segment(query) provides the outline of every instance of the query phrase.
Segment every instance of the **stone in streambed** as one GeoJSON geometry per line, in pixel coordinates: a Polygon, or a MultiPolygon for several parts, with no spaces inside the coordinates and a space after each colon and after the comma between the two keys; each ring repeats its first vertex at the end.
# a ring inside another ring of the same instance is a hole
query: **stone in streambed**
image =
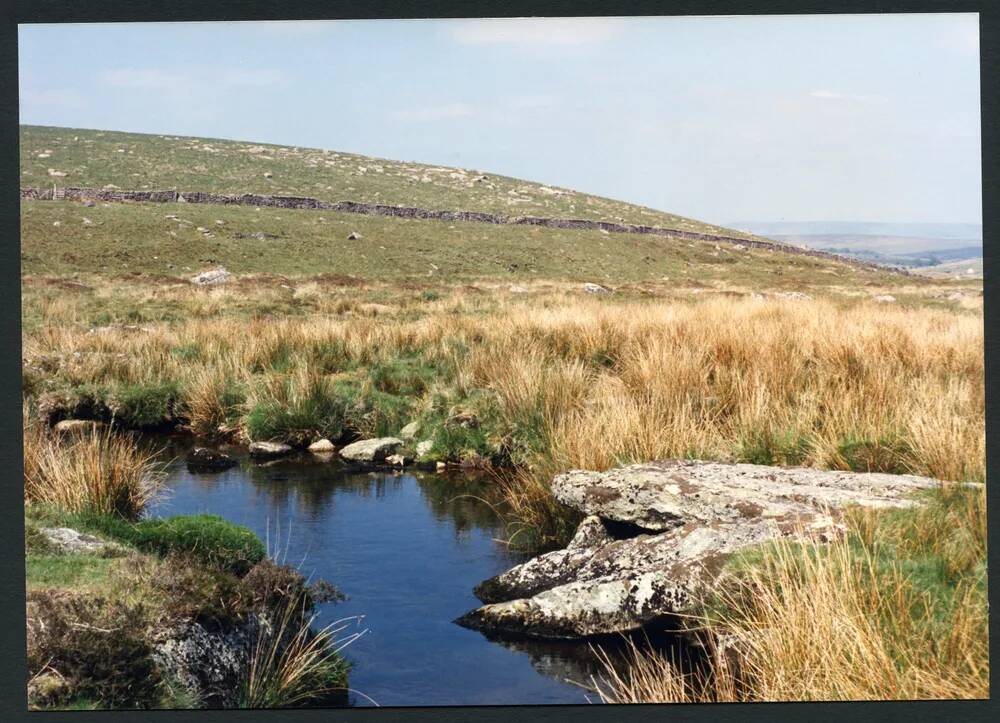
{"type": "Polygon", "coordinates": [[[188,454],[186,462],[188,466],[195,469],[222,470],[235,466],[238,462],[230,456],[222,452],[204,447],[196,447],[188,454]]]}
{"type": "Polygon", "coordinates": [[[253,442],[249,448],[249,452],[250,456],[256,459],[272,459],[290,454],[294,450],[291,446],[287,444],[275,442],[253,442]]]}
{"type": "Polygon", "coordinates": [[[335,449],[334,444],[329,440],[324,438],[310,444],[308,448],[308,451],[313,453],[324,454],[332,453],[335,449]]]}
{"type": "Polygon", "coordinates": [[[346,461],[362,464],[379,464],[385,461],[386,457],[394,454],[403,444],[403,440],[393,437],[385,437],[357,441],[344,447],[340,451],[340,457],[346,461]]]}

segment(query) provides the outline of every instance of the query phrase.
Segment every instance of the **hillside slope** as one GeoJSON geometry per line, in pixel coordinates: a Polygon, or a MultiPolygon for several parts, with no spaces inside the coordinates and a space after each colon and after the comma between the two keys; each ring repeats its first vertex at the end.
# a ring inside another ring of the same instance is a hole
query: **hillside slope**
{"type": "MultiPolygon", "coordinates": [[[[435,282],[478,278],[591,280],[607,284],[654,281],[697,286],[719,282],[792,289],[806,286],[900,284],[902,277],[859,268],[835,258],[817,258],[711,241],[611,233],[600,230],[514,226],[357,215],[338,211],[174,203],[47,201],[25,200],[22,204],[22,271],[27,274],[120,273],[142,272],[178,276],[219,264],[234,272],[297,275],[332,273],[368,279],[434,278],[435,282]]],[[[386,161],[325,151],[164,136],[21,126],[21,187],[78,186],[311,196],[328,201],[351,200],[455,210],[641,223],[696,233],[746,237],[729,230],[632,205],[522,181],[466,171],[386,161]]]]}
{"type": "Polygon", "coordinates": [[[747,236],[716,226],[627,203],[479,171],[386,160],[334,151],[197,138],[33,126],[20,126],[21,186],[104,186],[110,184],[123,189],[178,189],[225,193],[250,193],[309,196],[329,201],[350,200],[448,210],[483,211],[493,213],[617,221],[670,227],[689,231],[747,236]]]}

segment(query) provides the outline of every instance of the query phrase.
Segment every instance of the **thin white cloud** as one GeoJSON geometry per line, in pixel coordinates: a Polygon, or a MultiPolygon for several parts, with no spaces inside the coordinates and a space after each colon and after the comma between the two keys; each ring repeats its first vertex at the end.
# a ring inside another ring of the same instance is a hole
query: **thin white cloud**
{"type": "MultiPolygon", "coordinates": [[[[112,87],[172,91],[188,89],[201,82],[202,71],[192,68],[163,69],[159,68],[118,68],[105,71],[99,75],[101,82],[112,87]]],[[[226,69],[211,76],[211,84],[217,89],[228,87],[262,87],[280,84],[285,79],[280,71],[269,69],[226,69]]]]}
{"type": "Polygon", "coordinates": [[[397,110],[392,114],[396,119],[411,122],[432,122],[451,119],[475,116],[475,108],[469,104],[458,102],[441,105],[421,108],[397,110]]]}
{"type": "Polygon", "coordinates": [[[856,94],[846,93],[825,89],[812,90],[808,93],[809,97],[825,100],[844,101],[858,101],[862,102],[877,101],[882,101],[885,97],[875,94],[856,94]]]}
{"type": "Polygon", "coordinates": [[[474,45],[516,44],[523,45],[584,45],[602,42],[616,35],[622,30],[623,21],[616,18],[518,18],[514,19],[487,19],[458,21],[449,24],[449,29],[455,39],[464,44],[474,45]]]}
{"type": "Polygon", "coordinates": [[[74,108],[84,105],[85,100],[83,95],[76,90],[57,88],[29,88],[21,89],[19,101],[22,108],[28,107],[63,108],[74,108]]]}

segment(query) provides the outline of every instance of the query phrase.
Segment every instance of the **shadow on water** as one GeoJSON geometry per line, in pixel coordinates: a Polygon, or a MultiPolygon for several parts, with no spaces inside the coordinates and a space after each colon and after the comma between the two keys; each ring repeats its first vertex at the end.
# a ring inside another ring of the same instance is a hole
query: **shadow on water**
{"type": "MultiPolygon", "coordinates": [[[[497,496],[489,480],[472,476],[422,473],[359,473],[305,454],[261,464],[253,463],[239,447],[226,450],[239,460],[239,465],[217,473],[189,470],[182,461],[192,441],[182,436],[149,440],[170,463],[165,494],[150,510],[150,515],[213,513],[248,527],[268,542],[272,556],[299,568],[304,575],[331,583],[346,595],[346,600],[326,603],[317,608],[319,626],[350,616],[363,616],[367,633],[344,651],[352,664],[350,704],[370,705],[368,698],[384,706],[418,705],[581,704],[600,701],[592,689],[602,670],[589,644],[598,643],[613,661],[621,659],[625,641],[620,635],[596,641],[552,641],[489,637],[451,622],[480,604],[471,592],[478,583],[526,559],[498,542],[505,530],[490,504],[497,496]]],[[[651,642],[657,649],[674,649],[677,641],[658,635],[651,642]]]]}

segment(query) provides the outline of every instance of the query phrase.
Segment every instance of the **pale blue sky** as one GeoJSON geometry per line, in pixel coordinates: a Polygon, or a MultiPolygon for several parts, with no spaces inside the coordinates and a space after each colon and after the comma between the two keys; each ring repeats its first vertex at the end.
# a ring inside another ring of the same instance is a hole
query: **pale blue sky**
{"type": "Polygon", "coordinates": [[[707,220],[981,222],[978,17],[972,14],[675,18],[377,21],[22,26],[19,33],[21,121],[25,123],[213,137],[337,149],[396,159],[475,168],[578,189],[707,220]]]}

